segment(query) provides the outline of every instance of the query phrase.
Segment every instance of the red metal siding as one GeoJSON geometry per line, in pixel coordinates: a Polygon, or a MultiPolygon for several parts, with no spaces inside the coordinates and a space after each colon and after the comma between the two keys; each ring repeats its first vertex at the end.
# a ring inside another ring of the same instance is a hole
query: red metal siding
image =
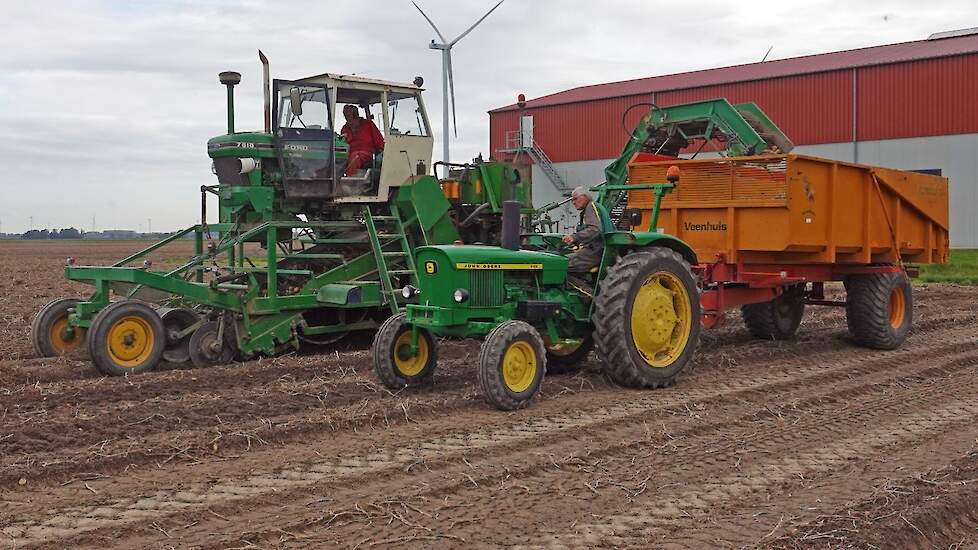
{"type": "Polygon", "coordinates": [[[796,145],[838,142],[851,140],[852,95],[851,90],[852,70],[844,70],[749,82],[729,84],[657,93],[656,102],[663,106],[708,99],[725,98],[732,103],[756,102],[796,145]]]}
{"type": "Polygon", "coordinates": [[[978,54],[951,57],[860,69],[858,73],[858,112],[857,131],[859,140],[875,140],[978,132],[978,54]]]}

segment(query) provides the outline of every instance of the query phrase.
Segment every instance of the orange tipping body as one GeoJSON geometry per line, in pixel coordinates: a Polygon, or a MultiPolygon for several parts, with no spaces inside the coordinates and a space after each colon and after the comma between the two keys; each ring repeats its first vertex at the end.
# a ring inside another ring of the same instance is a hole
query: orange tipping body
{"type": "MultiPolygon", "coordinates": [[[[948,178],[792,154],[787,155],[715,159],[636,162],[629,165],[630,184],[664,183],[670,165],[679,165],[682,175],[674,191],[663,198],[658,226],[663,231],[681,238],[694,249],[700,262],[707,263],[721,259],[730,263],[765,264],[821,264],[946,263],[948,255],[948,178]]],[[[655,198],[651,190],[630,191],[627,207],[642,209],[642,223],[636,229],[647,230],[655,198]]]]}

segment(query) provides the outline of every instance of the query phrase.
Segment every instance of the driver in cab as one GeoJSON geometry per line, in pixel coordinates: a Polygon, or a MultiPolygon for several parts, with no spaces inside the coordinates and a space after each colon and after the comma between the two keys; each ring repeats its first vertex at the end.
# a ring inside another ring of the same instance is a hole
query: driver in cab
{"type": "Polygon", "coordinates": [[[354,105],[348,104],[343,107],[343,114],[346,122],[339,132],[345,137],[350,149],[345,175],[349,176],[369,165],[375,154],[383,151],[384,145],[384,138],[372,120],[361,117],[358,108],[354,105]]]}
{"type": "Polygon", "coordinates": [[[593,268],[598,266],[601,260],[604,246],[602,235],[602,223],[600,214],[592,199],[591,193],[585,187],[576,187],[571,194],[571,201],[573,205],[580,213],[580,219],[577,231],[575,233],[563,236],[563,242],[569,245],[579,245],[579,249],[568,256],[568,272],[575,273],[587,273],[593,268]]]}

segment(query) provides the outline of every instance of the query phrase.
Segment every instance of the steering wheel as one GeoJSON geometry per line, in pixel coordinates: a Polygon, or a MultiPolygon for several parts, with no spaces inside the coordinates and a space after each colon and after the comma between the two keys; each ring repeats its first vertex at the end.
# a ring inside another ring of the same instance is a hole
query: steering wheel
{"type": "Polygon", "coordinates": [[[571,249],[563,240],[562,236],[554,235],[542,235],[541,237],[544,242],[548,248],[555,249],[559,254],[571,249]]]}

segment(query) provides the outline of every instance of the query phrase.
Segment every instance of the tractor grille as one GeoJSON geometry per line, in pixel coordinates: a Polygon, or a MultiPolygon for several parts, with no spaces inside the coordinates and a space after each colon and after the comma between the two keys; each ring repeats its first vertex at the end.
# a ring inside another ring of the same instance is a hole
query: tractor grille
{"type": "Polygon", "coordinates": [[[503,272],[499,270],[475,270],[470,273],[470,302],[471,306],[476,307],[497,306],[502,304],[504,300],[503,272]]]}

